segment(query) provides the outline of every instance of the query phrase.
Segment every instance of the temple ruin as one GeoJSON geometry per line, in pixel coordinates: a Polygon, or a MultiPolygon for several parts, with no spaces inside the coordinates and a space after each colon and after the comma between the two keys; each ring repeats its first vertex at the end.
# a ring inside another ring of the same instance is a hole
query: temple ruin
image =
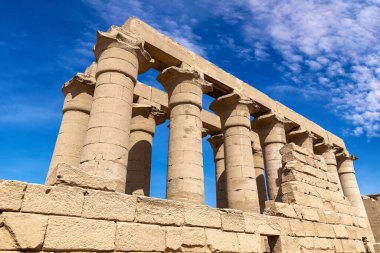
{"type": "Polygon", "coordinates": [[[76,75],[62,87],[64,101],[62,121],[45,185],[3,180],[0,184],[0,251],[68,252],[272,252],[294,253],[303,252],[375,252],[375,247],[380,250],[372,232],[355,176],[354,163],[356,158],[348,152],[343,140],[185,48],[133,16],[121,27],[112,26],[107,32],[99,32],[94,50],[96,61],[83,72],[76,75]],[[169,146],[167,172],[166,199],[150,198],[152,144],[156,126],[169,121],[169,146]],[[214,151],[217,209],[205,205],[202,141],[206,137],[214,151]],[[165,92],[138,81],[138,76],[151,68],[160,72],[157,78],[165,92]],[[202,97],[205,93],[214,99],[208,111],[203,110],[202,97]]]}

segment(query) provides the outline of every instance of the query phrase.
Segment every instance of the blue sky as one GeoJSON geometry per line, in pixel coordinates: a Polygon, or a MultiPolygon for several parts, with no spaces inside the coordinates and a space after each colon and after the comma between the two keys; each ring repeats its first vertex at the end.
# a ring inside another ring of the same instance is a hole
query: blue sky
{"type": "MultiPolygon", "coordinates": [[[[227,71],[250,84],[344,139],[348,150],[360,158],[355,164],[358,182],[363,194],[380,192],[380,24],[380,0],[354,1],[335,0],[331,1],[263,0],[219,1],[203,0],[184,1],[88,0],[84,1],[70,0],[2,1],[0,11],[0,178],[20,180],[37,183],[44,182],[60,123],[62,102],[61,85],[78,72],[82,72],[94,59],[91,49],[95,42],[97,30],[107,30],[111,24],[120,25],[132,15],[136,16],[227,71]]],[[[152,177],[152,196],[164,197],[168,132],[166,123],[158,127],[154,142],[152,177]]],[[[215,205],[214,163],[208,142],[204,140],[206,203],[215,205]]],[[[154,81],[157,72],[151,71],[139,77],[141,81],[163,89],[154,81]]]]}

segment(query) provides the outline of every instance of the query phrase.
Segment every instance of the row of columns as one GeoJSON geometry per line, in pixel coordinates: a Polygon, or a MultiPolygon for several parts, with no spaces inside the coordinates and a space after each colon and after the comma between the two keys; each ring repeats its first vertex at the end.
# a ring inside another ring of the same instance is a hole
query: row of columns
{"type": "MultiPolygon", "coordinates": [[[[111,180],[117,183],[117,191],[130,194],[149,195],[152,142],[156,125],[161,123],[169,116],[152,105],[133,104],[133,90],[136,83],[137,75],[149,69],[154,60],[144,49],[144,43],[132,34],[114,25],[108,32],[98,32],[97,43],[94,50],[97,61],[96,75],[78,74],[63,87],[65,98],[62,122],[49,172],[58,164],[65,163],[78,167],[90,175],[111,180]]],[[[209,141],[213,149],[216,168],[217,190],[217,206],[223,208],[230,208],[253,212],[263,211],[267,197],[271,200],[280,200],[280,193],[282,163],[280,150],[288,140],[307,149],[311,152],[315,150],[324,157],[328,165],[329,171],[338,177],[337,163],[333,149],[325,143],[314,145],[314,137],[309,131],[301,129],[286,133],[285,129],[286,119],[272,113],[260,116],[251,121],[251,115],[258,107],[254,101],[235,92],[216,98],[210,107],[221,119],[222,132],[211,136],[209,141]],[[265,192],[264,167],[268,192],[265,192]]],[[[204,191],[201,112],[202,108],[202,94],[212,91],[212,84],[204,80],[200,73],[188,66],[183,65],[179,67],[170,67],[161,72],[157,79],[167,91],[169,99],[169,115],[170,123],[167,186],[167,198],[199,204],[204,204],[204,191]]],[[[352,158],[342,155],[339,165],[339,179],[344,193],[358,209],[360,214],[364,215],[361,208],[362,203],[354,172],[352,158]]],[[[48,173],[46,184],[55,183],[48,173]]]]}

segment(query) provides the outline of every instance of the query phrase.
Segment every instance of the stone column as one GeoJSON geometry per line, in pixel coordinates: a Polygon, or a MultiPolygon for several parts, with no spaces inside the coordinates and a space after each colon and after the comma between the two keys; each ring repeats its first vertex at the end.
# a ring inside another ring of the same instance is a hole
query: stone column
{"type": "Polygon", "coordinates": [[[295,130],[288,133],[287,136],[287,142],[290,143],[292,142],[299,146],[308,150],[312,153],[314,153],[313,146],[315,138],[315,137],[310,131],[302,129],[298,129],[300,130],[295,130]]]}
{"type": "MultiPolygon", "coordinates": [[[[87,131],[90,111],[93,97],[95,82],[95,77],[91,75],[91,67],[86,70],[84,74],[80,73],[76,74],[70,81],[66,82],[62,88],[62,92],[64,96],[63,114],[60,128],[46,180],[46,185],[51,185],[55,183],[56,179],[53,170],[58,164],[63,163],[73,166],[78,167],[80,163],[80,158],[82,151],[85,135],[87,131]]],[[[92,67],[96,67],[94,63],[92,67]]]]}
{"type": "Polygon", "coordinates": [[[259,136],[256,132],[252,131],[251,130],[252,142],[252,150],[254,163],[256,179],[260,209],[260,213],[264,212],[265,206],[265,202],[267,198],[264,173],[264,160],[260,141],[259,136]]]}
{"type": "Polygon", "coordinates": [[[339,192],[343,195],[342,187],[340,181],[338,173],[337,162],[337,161],[334,148],[329,144],[325,142],[319,142],[321,143],[316,143],[314,146],[315,153],[322,156],[324,159],[327,165],[328,172],[332,175],[337,179],[339,192]]]}
{"type": "Polygon", "coordinates": [[[143,48],[143,42],[132,34],[118,27],[113,26],[106,32],[98,32],[97,42],[94,50],[98,65],[96,75],[97,80],[94,95],[88,128],[81,158],[81,167],[83,171],[91,175],[116,182],[116,191],[125,192],[126,175],[129,147],[129,138],[132,112],[133,96],[133,92],[136,80],[138,74],[148,69],[151,62],[150,56],[143,48]]]}
{"type": "Polygon", "coordinates": [[[252,212],[259,212],[260,208],[259,205],[256,181],[255,170],[253,162],[251,139],[250,113],[256,108],[256,104],[251,100],[243,97],[236,93],[231,93],[218,98],[210,105],[210,109],[220,116],[224,139],[225,165],[227,198],[228,208],[237,209],[252,212]]]}
{"type": "Polygon", "coordinates": [[[132,114],[129,151],[126,184],[126,194],[149,196],[150,192],[151,158],[152,160],[152,144],[155,131],[156,125],[161,124],[165,121],[166,117],[165,113],[150,105],[138,104],[134,104],[133,107],[132,114]]]}
{"type": "Polygon", "coordinates": [[[192,69],[173,67],[169,67],[162,72],[156,79],[162,83],[168,94],[169,102],[170,123],[167,186],[167,199],[176,200],[200,204],[204,204],[204,183],[203,166],[202,143],[202,122],[200,117],[202,106],[202,96],[203,92],[211,91],[212,87],[211,84],[203,80],[198,72],[192,69]]]}
{"type": "Polygon", "coordinates": [[[355,208],[357,216],[367,218],[367,216],[363,201],[362,200],[361,195],[356,179],[353,161],[357,159],[355,156],[349,155],[341,155],[338,161],[338,171],[341,184],[344,195],[349,199],[351,203],[355,208]]]}
{"type": "Polygon", "coordinates": [[[254,119],[253,124],[254,130],[259,134],[263,150],[267,184],[269,199],[274,200],[277,198],[281,198],[279,191],[281,185],[282,165],[282,157],[280,153],[280,149],[284,146],[286,142],[285,126],[285,119],[277,115],[273,114],[266,114],[254,119]]]}
{"type": "Polygon", "coordinates": [[[221,134],[215,134],[217,135],[212,135],[208,140],[213,150],[216,174],[216,192],[217,208],[227,208],[226,185],[225,161],[224,152],[224,144],[223,135],[221,134]]]}

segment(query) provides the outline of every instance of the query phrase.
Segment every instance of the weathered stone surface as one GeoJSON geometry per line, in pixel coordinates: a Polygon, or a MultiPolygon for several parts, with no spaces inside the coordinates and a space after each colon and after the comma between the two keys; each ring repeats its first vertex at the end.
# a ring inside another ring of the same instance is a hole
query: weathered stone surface
{"type": "Polygon", "coordinates": [[[214,229],[205,229],[206,233],[207,243],[212,252],[239,252],[239,242],[236,233],[228,232],[224,232],[220,230],[214,229]]]}
{"type": "Polygon", "coordinates": [[[225,231],[244,232],[245,230],[245,223],[244,219],[243,212],[236,210],[228,209],[226,209],[221,212],[222,229],[225,231]]]}
{"type": "Polygon", "coordinates": [[[192,226],[208,227],[219,228],[221,227],[221,222],[220,213],[215,209],[205,206],[186,204],[184,206],[184,210],[185,224],[192,226]]]}
{"type": "Polygon", "coordinates": [[[24,195],[24,191],[27,185],[27,184],[22,182],[16,181],[11,181],[5,180],[0,182],[0,210],[13,211],[19,211],[21,207],[22,200],[24,195]]]}
{"type": "Polygon", "coordinates": [[[80,188],[75,187],[59,186],[48,186],[29,184],[27,187],[22,205],[21,211],[26,212],[64,215],[77,216],[81,215],[84,199],[84,190],[80,188]]]}
{"type": "Polygon", "coordinates": [[[112,221],[107,221],[88,219],[73,217],[66,217],[50,216],[46,233],[45,242],[43,248],[46,251],[52,250],[53,251],[109,251],[114,250],[115,237],[116,231],[116,223],[112,221]]]}
{"type": "Polygon", "coordinates": [[[37,215],[33,214],[11,213],[3,213],[3,217],[4,219],[3,223],[4,227],[8,230],[9,234],[12,235],[14,241],[19,249],[34,250],[41,249],[44,239],[48,220],[47,216],[37,215]]]}
{"type": "Polygon", "coordinates": [[[142,197],[138,197],[137,200],[136,218],[135,219],[137,222],[146,223],[166,225],[180,225],[184,223],[184,208],[183,203],[174,201],[169,201],[157,199],[142,197]]]}
{"type": "Polygon", "coordinates": [[[282,217],[280,221],[277,217],[270,217],[266,218],[266,217],[258,214],[250,213],[244,213],[245,229],[246,233],[253,233],[267,235],[280,235],[281,229],[281,224],[285,227],[289,228],[289,223],[282,219],[282,217]]]}
{"type": "Polygon", "coordinates": [[[135,216],[136,204],[137,200],[136,196],[133,196],[125,194],[110,192],[97,191],[93,190],[88,190],[85,196],[82,214],[83,217],[91,218],[104,219],[114,220],[121,221],[133,221],[135,216]]]}
{"type": "Polygon", "coordinates": [[[115,245],[115,249],[119,251],[161,251],[161,252],[165,250],[165,229],[159,226],[155,225],[150,225],[130,223],[118,222],[117,225],[117,229],[115,245]]]}
{"type": "Polygon", "coordinates": [[[117,184],[114,180],[110,180],[105,178],[98,177],[94,175],[89,174],[82,170],[73,166],[66,164],[58,164],[56,167],[51,169],[51,177],[53,177],[53,184],[58,185],[63,185],[76,186],[86,188],[103,190],[108,191],[116,191],[117,184]]]}
{"type": "Polygon", "coordinates": [[[277,216],[291,218],[298,218],[298,216],[293,207],[287,203],[273,202],[269,205],[269,207],[265,209],[264,214],[273,216],[277,216]]]}
{"type": "Polygon", "coordinates": [[[237,236],[239,244],[240,251],[238,252],[254,252],[252,253],[260,252],[261,248],[260,249],[261,243],[261,236],[258,234],[251,234],[237,233],[237,236]]]}
{"type": "Polygon", "coordinates": [[[185,252],[206,252],[206,236],[204,228],[172,227],[168,227],[166,230],[166,251],[172,251],[176,252],[180,251],[185,252]]]}
{"type": "Polygon", "coordinates": [[[333,238],[335,237],[335,233],[333,228],[334,227],[328,224],[320,223],[315,223],[316,233],[317,231],[317,236],[322,237],[329,238],[333,238]]]}
{"type": "Polygon", "coordinates": [[[333,225],[333,228],[335,233],[335,237],[341,239],[346,239],[348,238],[348,234],[346,229],[344,225],[333,225]]]}

